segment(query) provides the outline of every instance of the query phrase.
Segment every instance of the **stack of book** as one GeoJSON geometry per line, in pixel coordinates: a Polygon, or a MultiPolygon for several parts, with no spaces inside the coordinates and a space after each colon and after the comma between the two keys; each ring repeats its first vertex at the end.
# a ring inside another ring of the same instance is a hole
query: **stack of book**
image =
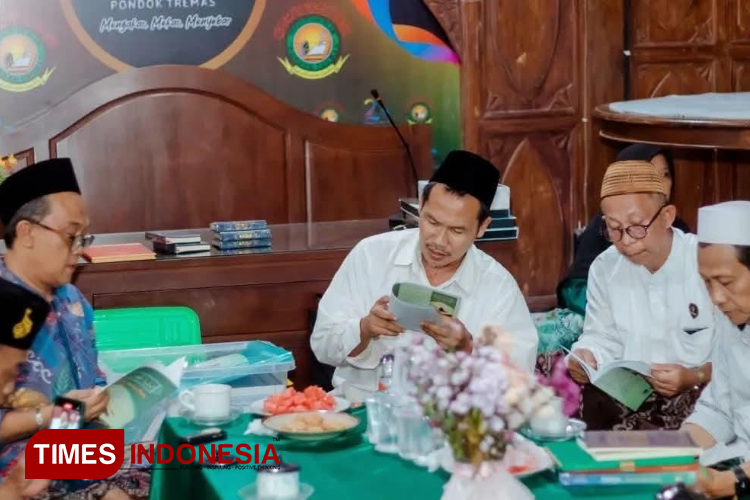
{"type": "Polygon", "coordinates": [[[699,468],[698,457],[701,450],[685,431],[587,431],[584,437],[574,441],[545,443],[545,447],[556,461],[559,471],[559,480],[562,485],[569,488],[591,487],[660,486],[672,485],[681,482],[688,485],[696,483],[699,468]]]}
{"type": "Polygon", "coordinates": [[[250,249],[259,249],[271,247],[272,238],[271,231],[265,220],[249,220],[246,221],[212,222],[209,226],[213,233],[212,245],[222,251],[232,251],[250,249]]]}
{"type": "MultiPolygon", "coordinates": [[[[482,237],[477,239],[477,241],[493,241],[514,240],[518,238],[519,230],[516,223],[516,217],[511,215],[508,208],[490,210],[491,222],[486,232],[482,237]]],[[[402,218],[407,226],[417,227],[419,219],[419,202],[417,198],[400,198],[399,201],[402,218]]]]}
{"type": "Polygon", "coordinates": [[[154,251],[161,254],[179,255],[180,254],[190,254],[210,252],[210,245],[202,241],[200,234],[175,231],[153,231],[145,233],[146,239],[151,241],[154,251]]]}

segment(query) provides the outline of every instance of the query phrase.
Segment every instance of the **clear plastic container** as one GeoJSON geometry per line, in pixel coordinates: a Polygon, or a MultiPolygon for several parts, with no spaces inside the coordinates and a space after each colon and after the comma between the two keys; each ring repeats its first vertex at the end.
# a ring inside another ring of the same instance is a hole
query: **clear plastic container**
{"type": "Polygon", "coordinates": [[[285,389],[289,371],[294,369],[295,365],[292,353],[269,342],[263,341],[244,341],[195,345],[106,351],[99,353],[99,365],[106,374],[109,383],[137,368],[150,362],[159,362],[166,366],[185,356],[186,364],[181,381],[180,390],[189,389],[199,384],[218,383],[232,385],[232,405],[245,408],[253,402],[285,389]]]}

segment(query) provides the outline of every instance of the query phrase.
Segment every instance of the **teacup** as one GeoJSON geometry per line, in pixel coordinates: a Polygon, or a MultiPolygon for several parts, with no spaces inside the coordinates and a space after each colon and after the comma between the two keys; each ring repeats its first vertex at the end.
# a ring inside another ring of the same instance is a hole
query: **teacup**
{"type": "Polygon", "coordinates": [[[190,390],[182,391],[179,396],[180,403],[192,413],[193,418],[198,419],[219,419],[228,418],[231,413],[231,386],[223,384],[206,384],[197,386],[190,390]]]}

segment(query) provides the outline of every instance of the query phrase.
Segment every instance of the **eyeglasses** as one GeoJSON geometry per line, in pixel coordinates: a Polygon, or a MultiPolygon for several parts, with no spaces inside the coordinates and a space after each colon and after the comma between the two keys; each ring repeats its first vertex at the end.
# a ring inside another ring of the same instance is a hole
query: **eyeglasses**
{"type": "Polygon", "coordinates": [[[29,222],[40,227],[56,234],[65,240],[69,245],[70,252],[76,252],[86,248],[92,244],[96,236],[89,234],[77,235],[73,236],[65,232],[48,226],[40,222],[32,220],[29,220],[29,222]]]}
{"type": "Polygon", "coordinates": [[[645,238],[650,227],[655,221],[662,210],[666,205],[662,205],[647,225],[632,225],[626,228],[617,228],[615,229],[609,228],[603,220],[601,231],[604,238],[608,241],[614,243],[618,242],[622,239],[624,231],[632,238],[638,240],[645,238]]]}

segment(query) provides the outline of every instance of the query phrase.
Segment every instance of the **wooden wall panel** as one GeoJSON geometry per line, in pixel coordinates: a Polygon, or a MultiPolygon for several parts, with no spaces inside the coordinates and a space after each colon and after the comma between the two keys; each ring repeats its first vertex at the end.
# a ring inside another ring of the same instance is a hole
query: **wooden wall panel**
{"type": "Polygon", "coordinates": [[[515,113],[525,117],[542,114],[549,117],[550,112],[572,115],[578,111],[578,60],[576,35],[579,24],[575,2],[559,0],[537,0],[524,2],[485,2],[482,45],[485,49],[481,64],[483,78],[482,83],[482,119],[500,118],[515,113]]]}
{"type": "Polygon", "coordinates": [[[614,146],[598,140],[598,127],[590,118],[595,106],[624,98],[623,57],[623,0],[539,0],[517,1],[489,0],[425,0],[460,53],[462,62],[461,80],[462,120],[464,147],[491,159],[511,189],[511,209],[518,218],[520,234],[516,252],[512,258],[516,278],[529,299],[554,304],[555,289],[572,260],[573,232],[598,209],[598,191],[602,172],[615,156],[614,146]]]}
{"type": "Polygon", "coordinates": [[[713,60],[705,61],[681,62],[649,63],[638,64],[635,69],[632,99],[638,99],[656,97],[683,93],[684,89],[689,88],[696,93],[704,93],[718,91],[717,74],[717,61],[713,60]]]}
{"type": "MultiPolygon", "coordinates": [[[[631,0],[631,10],[625,14],[630,17],[631,60],[630,99],[645,98],[677,94],[689,95],[710,92],[750,91],[750,72],[747,65],[750,60],[750,2],[742,0],[631,0]]],[[[750,190],[738,184],[749,177],[750,157],[744,153],[722,152],[684,149],[676,152],[676,177],[674,199],[680,213],[694,231],[698,207],[703,204],[738,198],[750,199],[750,190]]]]}

